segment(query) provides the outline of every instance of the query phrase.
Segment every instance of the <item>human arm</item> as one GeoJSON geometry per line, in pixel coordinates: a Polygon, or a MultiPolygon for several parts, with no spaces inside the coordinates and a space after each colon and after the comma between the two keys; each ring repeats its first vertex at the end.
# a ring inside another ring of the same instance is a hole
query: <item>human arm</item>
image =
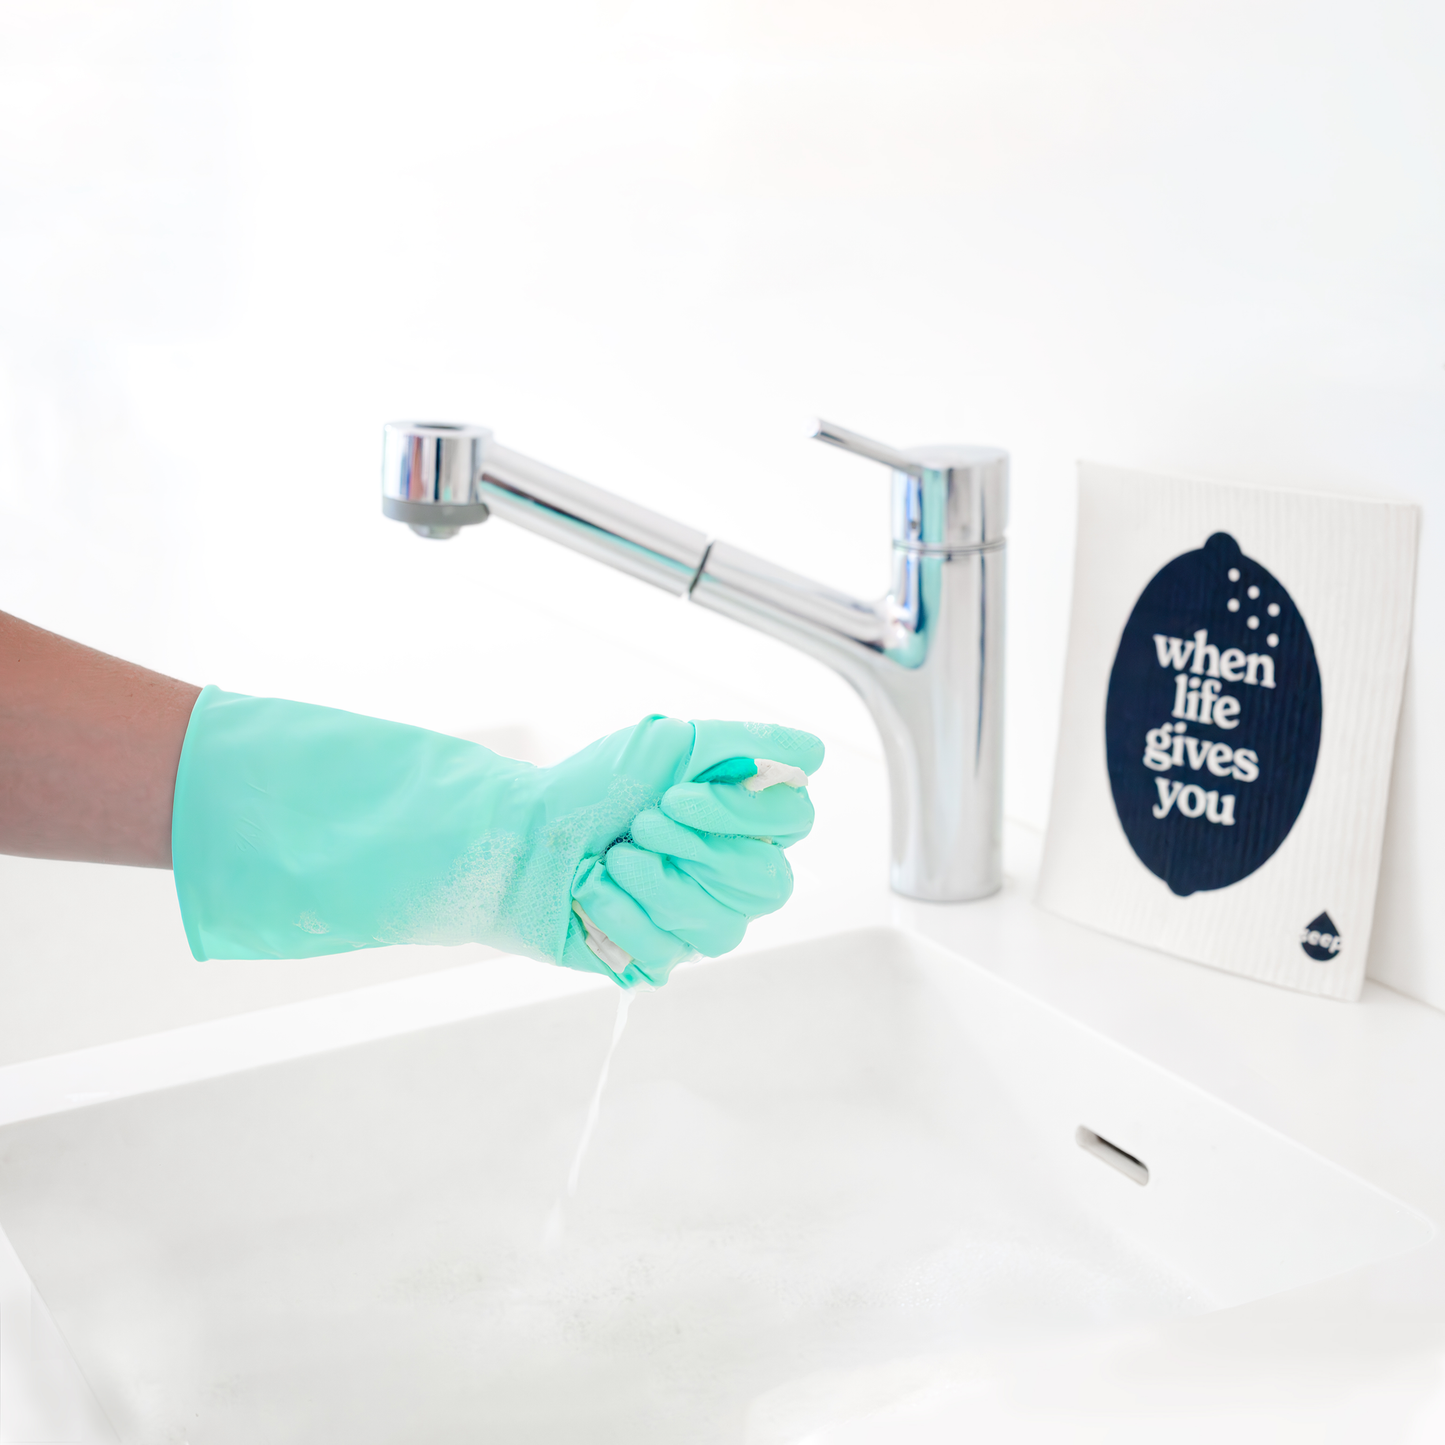
{"type": "Polygon", "coordinates": [[[170,868],[173,786],[183,740],[199,688],[77,643],[0,612],[0,854],[170,868]]]}
{"type": "Polygon", "coordinates": [[[625,984],[663,982],[674,963],[696,952],[715,955],[737,946],[749,919],[783,906],[793,886],[783,849],[809,831],[813,814],[804,784],[824,755],[817,738],[772,725],[644,719],[547,770],[499,757],[478,745],[406,725],[299,703],[198,689],[0,614],[0,853],[174,868],[183,920],[197,958],[307,957],[399,942],[484,942],[569,966],[611,973],[625,984]],[[789,784],[763,777],[757,757],[795,776],[789,784]]]}

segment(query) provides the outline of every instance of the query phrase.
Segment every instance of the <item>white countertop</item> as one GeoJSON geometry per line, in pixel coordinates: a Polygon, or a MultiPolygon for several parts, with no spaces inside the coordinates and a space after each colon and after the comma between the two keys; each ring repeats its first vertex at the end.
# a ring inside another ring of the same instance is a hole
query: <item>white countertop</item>
{"type": "MultiPolygon", "coordinates": [[[[813,787],[821,818],[814,836],[794,850],[798,889],[787,910],[752,925],[747,952],[872,924],[889,924],[919,933],[973,961],[1396,1195],[1437,1222],[1445,1222],[1445,1015],[1371,982],[1354,1005],[1290,993],[1134,947],[1052,917],[1031,904],[1041,838],[1031,829],[1009,826],[1006,844],[1007,886],[996,898],[972,905],[927,905],[900,899],[887,889],[881,768],[870,758],[836,753],[813,787]]],[[[932,1384],[901,1401],[860,1412],[811,1438],[813,1445],[854,1445],[883,1440],[1217,1441],[1226,1430],[1235,1441],[1445,1441],[1445,1236],[1423,1248],[1332,1280],[1237,1308],[1016,1358],[940,1362],[932,1384]]],[[[603,980],[472,949],[454,967],[0,1067],[0,1122],[609,984],[603,980]]],[[[0,1445],[42,1438],[18,1433],[0,1403],[0,1445]]],[[[0,1395],[20,1366],[0,1349],[0,1395]]],[[[0,1304],[17,1307],[13,1279],[0,1304]]],[[[101,1439],[84,1433],[43,1438],[101,1439]]]]}

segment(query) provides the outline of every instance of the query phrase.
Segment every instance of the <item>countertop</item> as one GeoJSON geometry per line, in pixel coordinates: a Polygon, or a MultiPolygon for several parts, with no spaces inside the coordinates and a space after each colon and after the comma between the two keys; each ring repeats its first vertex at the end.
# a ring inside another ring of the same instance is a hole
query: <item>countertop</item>
{"type": "MultiPolygon", "coordinates": [[[[747,952],[881,923],[913,931],[965,957],[1445,1223],[1445,1014],[1368,981],[1356,1005],[1299,995],[1129,945],[1045,914],[1032,901],[1042,836],[1018,824],[1006,829],[1006,887],[993,899],[970,905],[928,905],[901,899],[886,888],[885,790],[878,762],[839,752],[814,784],[820,825],[793,853],[798,889],[786,910],[752,925],[747,952]]],[[[851,1445],[887,1441],[1191,1441],[1445,1442],[1445,1235],[1420,1249],[1334,1279],[1244,1306],[1049,1351],[968,1364],[943,1360],[899,1398],[859,1396],[846,1418],[809,1437],[809,1445],[851,1445]]],[[[474,947],[453,966],[0,1067],[0,1122],[10,1120],[609,984],[474,947]]],[[[0,1321],[0,1442],[110,1439],[79,1399],[63,1402],[72,1434],[25,1433],[16,1408],[28,1409],[17,1335],[0,1321]]],[[[22,1307],[13,1257],[0,1259],[0,1315],[22,1307]]],[[[158,889],[138,887],[132,925],[139,928],[163,907],[158,889]]],[[[50,1392],[84,1390],[60,1365],[53,1365],[50,1392]]]]}

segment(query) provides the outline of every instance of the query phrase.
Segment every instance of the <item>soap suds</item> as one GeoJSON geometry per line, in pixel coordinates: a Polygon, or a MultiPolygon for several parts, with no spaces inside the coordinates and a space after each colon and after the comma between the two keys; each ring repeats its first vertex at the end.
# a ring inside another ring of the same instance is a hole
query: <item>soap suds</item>
{"type": "Polygon", "coordinates": [[[554,962],[559,961],[571,916],[571,882],[579,863],[587,856],[601,856],[612,842],[626,836],[632,820],[662,796],[628,776],[617,775],[603,800],[548,821],[530,839],[513,832],[484,833],[453,869],[450,875],[419,897],[403,900],[393,911],[394,921],[383,928],[378,941],[441,944],[484,942],[507,951],[554,962]]]}
{"type": "MultiPolygon", "coordinates": [[[[781,1098],[767,1113],[666,1079],[636,1077],[630,1050],[613,1060],[605,1108],[588,1110],[586,1170],[563,1230],[538,1244],[539,1213],[494,1194],[472,1250],[416,1260],[399,1288],[428,1326],[428,1338],[408,1340],[409,1359],[429,1372],[462,1371],[467,1385],[455,1409],[482,1436],[524,1445],[580,1440],[646,1445],[737,1445],[798,1439],[847,1410],[864,1373],[913,1357],[1007,1350],[1083,1332],[1176,1317],[1205,1307],[1188,1282],[1028,1178],[1010,1178],[933,1129],[909,1109],[781,1098]],[[797,1435],[776,1433],[784,1419],[797,1435]]],[[[885,1393],[917,1372],[888,1366],[873,1385],[885,1393]]]]}

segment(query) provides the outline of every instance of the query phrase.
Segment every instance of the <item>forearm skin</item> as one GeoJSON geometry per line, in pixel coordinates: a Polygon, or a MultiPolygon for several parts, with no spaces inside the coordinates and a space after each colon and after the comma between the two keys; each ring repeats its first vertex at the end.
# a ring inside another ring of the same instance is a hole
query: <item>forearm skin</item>
{"type": "Polygon", "coordinates": [[[172,806],[177,766],[191,711],[201,689],[94,650],[0,612],[0,854],[170,868],[172,806]]]}

